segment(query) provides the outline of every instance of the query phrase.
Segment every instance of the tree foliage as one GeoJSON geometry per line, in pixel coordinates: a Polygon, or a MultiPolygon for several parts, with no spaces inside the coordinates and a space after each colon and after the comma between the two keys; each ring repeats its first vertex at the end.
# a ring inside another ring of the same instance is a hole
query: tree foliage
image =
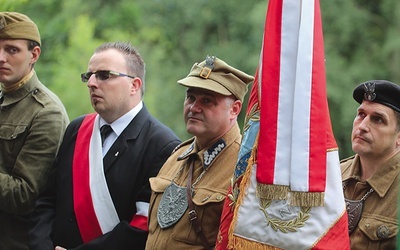
{"type": "MultiPolygon", "coordinates": [[[[79,74],[87,70],[87,63],[95,48],[102,43],[108,41],[128,41],[137,46],[145,60],[147,68],[145,102],[150,111],[159,119],[170,127],[183,139],[187,138],[182,116],[182,108],[185,90],[176,81],[186,76],[194,63],[204,60],[207,54],[216,55],[232,65],[241,69],[249,74],[254,74],[259,58],[267,1],[255,0],[240,1],[236,0],[222,1],[200,0],[191,1],[173,0],[166,1],[156,0],[116,0],[112,1],[102,0],[83,1],[77,0],[0,0],[0,8],[5,11],[17,11],[27,14],[38,24],[42,38],[42,55],[35,67],[42,82],[59,95],[66,107],[71,119],[92,111],[86,85],[80,82],[79,74]]],[[[321,0],[323,18],[329,103],[333,127],[342,158],[351,155],[350,138],[352,123],[357,105],[352,98],[352,91],[357,84],[370,79],[386,79],[400,83],[400,6],[396,1],[388,0],[377,1],[373,0],[321,0]]],[[[239,123],[243,124],[244,112],[242,112],[239,123]]]]}

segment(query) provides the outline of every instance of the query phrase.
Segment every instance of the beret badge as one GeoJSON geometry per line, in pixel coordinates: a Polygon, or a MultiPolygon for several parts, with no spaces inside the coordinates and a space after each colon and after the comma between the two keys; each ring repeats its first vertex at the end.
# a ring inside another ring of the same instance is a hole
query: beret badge
{"type": "Polygon", "coordinates": [[[211,56],[207,55],[206,58],[205,62],[205,66],[202,69],[199,74],[199,76],[205,79],[207,79],[209,77],[211,73],[214,68],[215,56],[211,56]]]}
{"type": "Polygon", "coordinates": [[[364,97],[366,100],[371,101],[375,100],[376,96],[375,89],[375,83],[373,82],[368,82],[364,83],[364,91],[365,89],[364,97]]]}

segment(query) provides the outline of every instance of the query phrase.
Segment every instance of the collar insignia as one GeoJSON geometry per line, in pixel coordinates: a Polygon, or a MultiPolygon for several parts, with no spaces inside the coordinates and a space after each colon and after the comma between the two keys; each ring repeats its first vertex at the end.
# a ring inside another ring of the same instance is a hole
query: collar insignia
{"type": "Polygon", "coordinates": [[[204,168],[206,169],[210,166],[213,161],[223,150],[226,146],[226,144],[224,140],[222,139],[220,139],[212,146],[204,152],[204,168]]]}
{"type": "Polygon", "coordinates": [[[376,96],[375,89],[375,83],[371,82],[366,82],[368,83],[364,83],[364,91],[365,89],[364,97],[366,100],[371,101],[375,100],[376,96]]]}
{"type": "Polygon", "coordinates": [[[183,153],[178,157],[178,160],[182,160],[183,159],[187,156],[193,151],[194,147],[194,141],[193,141],[189,148],[183,153]]]}

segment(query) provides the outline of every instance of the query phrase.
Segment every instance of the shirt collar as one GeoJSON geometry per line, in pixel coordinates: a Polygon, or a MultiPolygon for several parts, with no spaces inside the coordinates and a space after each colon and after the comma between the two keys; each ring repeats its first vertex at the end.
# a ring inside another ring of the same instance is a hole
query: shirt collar
{"type": "MultiPolygon", "coordinates": [[[[396,179],[399,174],[400,170],[400,153],[399,153],[393,157],[383,164],[372,177],[365,181],[377,192],[380,197],[384,197],[391,186],[396,179]]],[[[353,161],[350,166],[350,170],[342,176],[343,181],[347,181],[349,179],[353,179],[360,180],[360,164],[359,155],[356,155],[353,161]]]]}
{"type": "Polygon", "coordinates": [[[1,106],[7,106],[17,102],[21,100],[26,96],[36,89],[39,84],[39,80],[38,79],[35,71],[32,71],[32,75],[26,83],[24,84],[18,89],[17,90],[7,94],[4,94],[3,91],[0,91],[0,98],[3,99],[1,103],[1,106]]]}
{"type": "Polygon", "coordinates": [[[379,195],[381,197],[385,196],[385,195],[396,179],[398,177],[400,169],[400,153],[399,153],[390,159],[378,169],[376,173],[370,178],[367,181],[371,186],[379,195]]]}
{"type": "Polygon", "coordinates": [[[187,158],[192,155],[197,154],[200,159],[203,163],[204,170],[205,169],[209,168],[212,164],[218,157],[228,146],[234,142],[238,133],[240,134],[240,130],[237,123],[224,135],[224,136],[217,140],[214,144],[207,148],[203,149],[199,151],[196,145],[196,136],[190,146],[178,157],[178,160],[183,160],[187,158]]]}
{"type": "MultiPolygon", "coordinates": [[[[112,123],[110,125],[115,133],[117,134],[117,138],[129,124],[136,116],[140,111],[143,107],[143,103],[141,100],[135,107],[112,123]]],[[[100,127],[107,123],[104,119],[100,117],[100,127]]]]}

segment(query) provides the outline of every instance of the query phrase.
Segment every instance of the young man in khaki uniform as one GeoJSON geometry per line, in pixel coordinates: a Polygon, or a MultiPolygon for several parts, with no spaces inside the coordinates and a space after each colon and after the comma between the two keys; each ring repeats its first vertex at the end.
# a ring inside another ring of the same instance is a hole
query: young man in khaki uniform
{"type": "Polygon", "coordinates": [[[44,189],[52,163],[56,154],[65,129],[69,121],[64,107],[58,97],[42,84],[38,78],[34,69],[34,65],[39,58],[41,51],[41,40],[37,25],[28,17],[20,13],[12,12],[0,12],[0,80],[1,84],[0,101],[0,249],[10,249],[17,250],[28,249],[28,219],[38,196],[44,189]]]}
{"type": "Polygon", "coordinates": [[[397,208],[398,189],[400,166],[400,87],[392,82],[381,80],[372,80],[359,84],[353,92],[353,97],[360,105],[353,123],[352,140],[352,148],[356,155],[342,161],[341,164],[344,194],[346,201],[349,223],[349,231],[352,250],[357,249],[369,250],[376,249],[396,249],[396,238],[398,231],[397,208]]]}
{"type": "Polygon", "coordinates": [[[249,83],[253,81],[253,77],[228,65],[223,61],[215,57],[208,56],[204,62],[194,64],[188,76],[177,82],[187,88],[183,111],[187,132],[195,136],[181,144],[163,166],[157,177],[151,178],[150,182],[152,191],[149,214],[149,234],[146,249],[152,250],[161,249],[165,250],[170,249],[176,250],[183,249],[210,249],[215,245],[224,201],[237,159],[237,155],[240,147],[241,137],[237,119],[242,107],[242,103],[249,83]]]}

